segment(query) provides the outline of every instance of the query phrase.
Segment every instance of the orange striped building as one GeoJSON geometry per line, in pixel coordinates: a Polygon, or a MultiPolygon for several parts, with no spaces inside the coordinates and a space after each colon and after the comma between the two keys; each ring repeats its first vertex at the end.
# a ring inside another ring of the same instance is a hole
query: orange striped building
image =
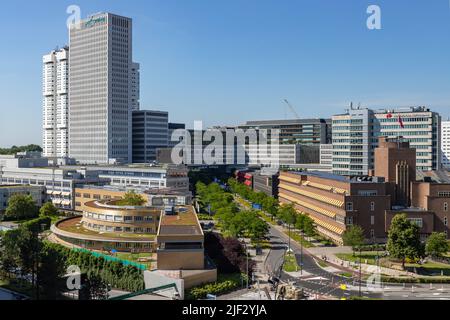
{"type": "Polygon", "coordinates": [[[377,178],[351,179],[341,176],[317,172],[308,173],[304,172],[281,172],[279,180],[279,203],[293,203],[299,214],[306,214],[314,220],[318,232],[340,245],[344,244],[341,237],[348,227],[354,224],[361,225],[365,231],[366,238],[376,241],[386,238],[385,225],[385,212],[391,208],[391,198],[389,194],[390,183],[378,182],[377,178]]]}

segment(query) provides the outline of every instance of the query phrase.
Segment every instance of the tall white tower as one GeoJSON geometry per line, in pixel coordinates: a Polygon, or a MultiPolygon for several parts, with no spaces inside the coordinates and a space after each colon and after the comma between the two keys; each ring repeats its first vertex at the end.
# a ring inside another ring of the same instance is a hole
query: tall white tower
{"type": "Polygon", "coordinates": [[[44,157],[63,158],[68,156],[68,105],[69,57],[69,49],[66,47],[61,49],[55,50],[43,56],[43,153],[44,157]]]}
{"type": "Polygon", "coordinates": [[[102,164],[115,162],[128,163],[132,161],[132,86],[131,82],[132,64],[132,19],[107,13],[102,13],[93,15],[70,28],[70,41],[69,102],[70,106],[69,117],[70,124],[69,133],[69,156],[76,159],[80,164],[102,164]]]}
{"type": "Polygon", "coordinates": [[[441,135],[442,159],[442,166],[447,169],[450,169],[450,120],[446,121],[442,121],[441,131],[441,135]]]}

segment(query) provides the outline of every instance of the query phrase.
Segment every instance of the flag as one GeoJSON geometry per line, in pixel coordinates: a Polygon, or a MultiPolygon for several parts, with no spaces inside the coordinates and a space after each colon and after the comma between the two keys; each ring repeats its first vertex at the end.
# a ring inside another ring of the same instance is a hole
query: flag
{"type": "Polygon", "coordinates": [[[406,128],[405,127],[402,119],[400,115],[399,116],[399,122],[402,129],[406,128]]]}

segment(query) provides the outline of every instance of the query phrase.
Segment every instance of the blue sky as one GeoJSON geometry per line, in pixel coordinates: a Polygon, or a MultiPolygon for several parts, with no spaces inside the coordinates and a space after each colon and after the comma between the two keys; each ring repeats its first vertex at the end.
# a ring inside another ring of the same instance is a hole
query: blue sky
{"type": "Polygon", "coordinates": [[[134,21],[134,60],[141,63],[141,105],[143,109],[168,110],[171,114],[171,122],[185,122],[191,128],[194,120],[203,120],[207,126],[221,124],[233,125],[248,120],[286,118],[286,109],[281,100],[287,97],[302,117],[327,117],[341,112],[353,101],[369,107],[426,105],[439,112],[446,118],[450,115],[450,8],[449,0],[370,0],[349,0],[343,1],[323,0],[115,0],[48,0],[30,1],[3,1],[0,13],[0,38],[2,42],[0,53],[0,129],[0,146],[41,142],[42,103],[41,92],[41,55],[68,42],[66,24],[68,4],[80,5],[83,17],[94,12],[107,11],[131,17],[134,21]],[[366,26],[367,7],[372,4],[380,5],[382,12],[382,30],[369,31],[366,26]]]}

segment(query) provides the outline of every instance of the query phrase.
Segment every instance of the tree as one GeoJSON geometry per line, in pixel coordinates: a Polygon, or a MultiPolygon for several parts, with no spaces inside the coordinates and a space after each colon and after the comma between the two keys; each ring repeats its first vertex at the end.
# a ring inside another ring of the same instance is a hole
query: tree
{"type": "Polygon", "coordinates": [[[387,249],[390,255],[395,258],[401,259],[403,270],[405,267],[406,259],[415,259],[423,257],[424,253],[424,248],[420,240],[420,230],[418,225],[409,221],[405,214],[398,214],[392,219],[390,229],[388,235],[387,249]]]}
{"type": "Polygon", "coordinates": [[[46,202],[39,210],[40,216],[45,217],[54,217],[59,215],[59,212],[52,202],[46,202]]]}
{"type": "Polygon", "coordinates": [[[351,246],[354,254],[357,248],[363,245],[365,240],[364,233],[363,229],[359,226],[358,225],[354,225],[347,229],[343,235],[343,241],[345,246],[351,246]]]}
{"type": "Polygon", "coordinates": [[[310,237],[314,237],[316,234],[315,224],[313,219],[308,216],[305,215],[303,225],[303,230],[306,235],[310,237]]]}
{"type": "Polygon", "coordinates": [[[101,277],[93,273],[88,275],[83,275],[82,279],[82,287],[79,293],[79,300],[106,300],[109,298],[109,294],[108,294],[110,290],[109,286],[101,277]]]}
{"type": "Polygon", "coordinates": [[[132,190],[132,191],[127,192],[124,196],[122,200],[118,201],[117,205],[128,206],[141,206],[145,204],[147,202],[146,201],[143,197],[132,190]]]}
{"type": "Polygon", "coordinates": [[[253,214],[253,216],[247,229],[251,240],[256,241],[260,241],[266,237],[269,232],[269,227],[267,223],[259,218],[256,214],[253,214]]]}
{"type": "Polygon", "coordinates": [[[30,218],[38,217],[38,209],[31,195],[16,194],[10,197],[7,208],[5,212],[5,217],[10,220],[22,220],[30,218]]]}
{"type": "Polygon", "coordinates": [[[438,258],[442,257],[442,255],[448,252],[450,248],[449,243],[447,239],[447,237],[445,233],[439,233],[433,232],[428,238],[426,242],[426,245],[425,250],[427,255],[433,257],[438,258]]]}
{"type": "Polygon", "coordinates": [[[37,282],[39,289],[45,299],[50,300],[56,300],[58,296],[61,289],[60,285],[61,281],[60,281],[65,273],[65,264],[63,256],[52,246],[44,245],[40,253],[39,260],[39,264],[37,282]]]}

